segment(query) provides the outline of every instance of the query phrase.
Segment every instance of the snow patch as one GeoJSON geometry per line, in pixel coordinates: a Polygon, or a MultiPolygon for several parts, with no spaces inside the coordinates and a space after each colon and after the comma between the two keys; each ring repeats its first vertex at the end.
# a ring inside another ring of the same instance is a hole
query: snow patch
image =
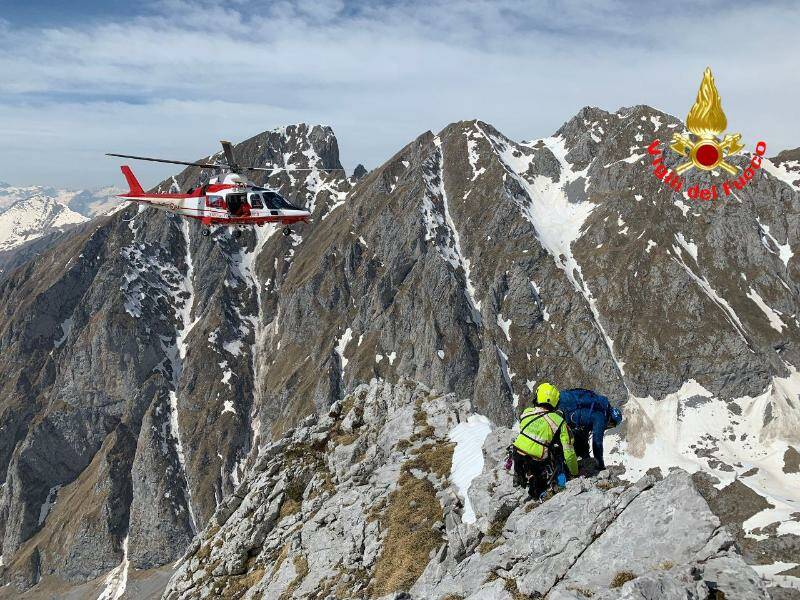
{"type": "Polygon", "coordinates": [[[630,396],[625,407],[625,419],[629,424],[624,441],[616,431],[608,434],[608,462],[622,464],[625,468],[625,478],[634,482],[652,467],[680,467],[691,473],[701,470],[711,473],[720,480],[719,489],[737,479],[774,505],[758,513],[744,523],[745,533],[752,537],[758,537],[752,530],[778,522],[777,533],[800,533],[800,523],[791,516],[800,510],[800,474],[783,472],[783,456],[790,444],[796,446],[797,432],[800,427],[800,415],[794,407],[800,398],[800,373],[792,365],[786,365],[790,373],[786,378],[775,377],[763,393],[756,397],[747,396],[732,400],[720,400],[695,380],[686,381],[679,390],[659,400],[630,396]],[[764,420],[767,413],[773,417],[769,420],[764,420]]]}
{"type": "Polygon", "coordinates": [[[243,345],[241,340],[238,339],[223,343],[222,348],[227,352],[233,356],[236,357],[240,355],[242,350],[243,345]]]}
{"type": "Polygon", "coordinates": [[[790,246],[787,237],[787,242],[784,244],[780,244],[770,233],[770,227],[761,223],[759,218],[757,221],[760,229],[762,245],[772,254],[776,253],[788,269],[788,263],[794,254],[790,246]],[[767,244],[765,238],[769,238],[778,250],[777,253],[767,244]]]}
{"type": "Polygon", "coordinates": [[[768,159],[764,158],[762,161],[762,168],[771,175],[790,186],[793,190],[800,190],[800,187],[794,183],[800,178],[800,175],[789,170],[782,165],[777,165],[768,159]]]}
{"type": "Polygon", "coordinates": [[[691,255],[695,262],[697,262],[698,254],[697,245],[691,241],[687,240],[681,232],[675,233],[675,237],[681,246],[691,255]]]}
{"type": "Polygon", "coordinates": [[[483,168],[478,169],[477,165],[480,158],[477,149],[478,144],[476,140],[468,136],[467,142],[468,150],[468,159],[473,172],[471,181],[475,181],[480,176],[487,170],[483,168]]]}
{"type": "Polygon", "coordinates": [[[686,217],[690,209],[690,207],[685,204],[682,200],[678,199],[673,202],[673,204],[681,210],[684,216],[685,217],[686,217]]]}
{"type": "Polygon", "coordinates": [[[504,320],[502,314],[498,312],[497,319],[497,324],[503,331],[506,337],[509,342],[511,341],[510,331],[510,327],[512,323],[512,319],[504,320]]]}
{"type": "Polygon", "coordinates": [[[228,367],[227,361],[223,361],[218,364],[223,372],[223,375],[220,381],[225,384],[231,389],[230,380],[233,375],[233,371],[228,367]]]}
{"type": "Polygon", "coordinates": [[[514,392],[512,383],[515,373],[510,370],[508,355],[503,350],[498,347],[496,347],[498,353],[501,370],[504,380],[513,399],[513,407],[516,408],[519,403],[519,395],[514,392]]]}
{"type": "Polygon", "coordinates": [[[540,289],[535,281],[531,280],[530,282],[536,294],[538,302],[537,303],[541,309],[544,321],[549,321],[550,315],[548,310],[541,298],[540,289]]]}
{"type": "Polygon", "coordinates": [[[128,553],[128,539],[127,535],[123,541],[123,557],[121,563],[108,574],[104,583],[105,587],[101,594],[98,596],[97,600],[119,600],[125,594],[127,583],[129,566],[128,553]]]}
{"type": "Polygon", "coordinates": [[[790,563],[778,561],[767,565],[756,565],[758,564],[749,565],[758,575],[772,583],[773,585],[796,590],[800,588],[800,577],[785,575],[779,575],[779,573],[789,570],[800,565],[800,563],[790,563]]]}
{"type": "Polygon", "coordinates": [[[526,191],[526,198],[515,198],[523,216],[533,225],[540,243],[550,253],[558,267],[562,269],[576,290],[584,296],[593,315],[595,323],[624,381],[624,362],[618,358],[614,349],[614,342],[607,333],[601,322],[596,300],[582,277],[581,268],[571,250],[572,243],[582,236],[584,224],[596,205],[586,200],[579,202],[570,202],[565,191],[567,185],[581,178],[587,179],[588,167],[581,171],[574,171],[571,164],[566,160],[567,150],[563,137],[553,137],[531,142],[528,146],[537,147],[540,143],[547,147],[561,165],[561,175],[557,183],[545,176],[535,176],[530,180],[529,170],[535,154],[516,153],[506,141],[483,135],[492,141],[494,150],[506,168],[506,172],[526,191]]]}
{"type": "Polygon", "coordinates": [[[758,306],[767,317],[771,327],[781,333],[786,326],[784,322],[781,319],[779,313],[766,304],[766,303],[758,293],[750,286],[747,296],[750,299],[758,306]]]}
{"type": "Polygon", "coordinates": [[[345,368],[348,363],[348,359],[344,356],[344,352],[347,346],[353,337],[353,332],[349,326],[338,340],[335,349],[336,354],[339,356],[341,368],[341,377],[344,378],[344,372],[345,368]]]}
{"type": "Polygon", "coordinates": [[[455,485],[464,501],[464,510],[462,516],[462,523],[473,523],[477,520],[468,493],[469,487],[472,482],[482,471],[484,462],[482,448],[485,440],[492,428],[489,419],[477,413],[469,416],[467,420],[453,427],[449,433],[449,439],[456,444],[453,454],[450,479],[455,485]]]}
{"type": "Polygon", "coordinates": [[[660,116],[656,115],[652,115],[651,117],[650,115],[650,120],[654,126],[654,131],[658,131],[661,125],[661,120],[660,116]]]}

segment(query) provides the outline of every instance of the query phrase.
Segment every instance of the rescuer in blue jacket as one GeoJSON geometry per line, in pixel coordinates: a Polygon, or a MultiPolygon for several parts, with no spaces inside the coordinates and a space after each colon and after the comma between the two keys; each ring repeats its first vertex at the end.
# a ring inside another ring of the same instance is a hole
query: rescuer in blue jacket
{"type": "Polygon", "coordinates": [[[574,436],[574,448],[578,456],[585,458],[589,456],[589,435],[592,439],[592,453],[599,469],[605,469],[603,454],[603,439],[606,429],[619,425],[622,420],[622,412],[617,408],[612,406],[606,397],[589,390],[579,388],[561,391],[558,409],[563,414],[568,425],[574,436]]]}

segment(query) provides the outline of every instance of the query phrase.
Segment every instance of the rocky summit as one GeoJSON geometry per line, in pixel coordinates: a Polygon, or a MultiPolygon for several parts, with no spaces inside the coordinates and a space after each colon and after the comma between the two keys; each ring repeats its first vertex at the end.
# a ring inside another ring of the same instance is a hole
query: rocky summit
{"type": "MultiPolygon", "coordinates": [[[[796,150],[766,160],[747,186],[719,202],[691,201],[654,178],[647,146],[685,130],[681,121],[644,105],[609,112],[587,106],[548,138],[517,143],[482,121],[464,121],[417,137],[383,165],[345,177],[331,128],[298,124],[259,134],[233,148],[241,164],[296,168],[256,178],[313,214],[287,238],[265,226],[234,237],[223,228],[204,238],[197,226],[170,215],[129,208],[65,231],[13,264],[0,278],[0,598],[169,598],[202,597],[295,598],[765,598],[797,595],[800,548],[800,198],[796,150]],[[591,387],[623,406],[625,421],[606,438],[607,472],[576,479],[542,505],[528,501],[500,465],[516,419],[538,383],[547,380],[562,388],[591,387]]],[[[194,166],[158,184],[160,191],[194,188],[211,174],[194,166]]],[[[705,185],[717,175],[686,174],[705,185]]],[[[749,155],[729,159],[744,168],[749,155]]]]}

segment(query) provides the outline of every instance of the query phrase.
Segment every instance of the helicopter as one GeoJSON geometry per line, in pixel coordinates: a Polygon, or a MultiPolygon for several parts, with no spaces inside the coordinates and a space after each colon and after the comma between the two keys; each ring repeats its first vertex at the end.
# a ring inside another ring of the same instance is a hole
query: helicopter
{"type": "MultiPolygon", "coordinates": [[[[244,171],[287,172],[312,171],[308,169],[278,167],[242,167],[234,160],[232,143],[222,139],[221,143],[226,163],[210,163],[181,161],[112,153],[107,152],[107,156],[198,167],[217,170],[218,174],[206,184],[190,189],[185,193],[146,193],[128,165],[120,166],[130,190],[116,197],[198,221],[203,226],[202,234],[208,237],[212,226],[234,226],[233,235],[239,238],[242,226],[283,225],[283,233],[287,236],[292,234],[291,225],[309,221],[311,216],[309,211],[293,205],[276,191],[255,185],[244,176],[244,171]]],[[[323,169],[318,171],[334,171],[342,169],[323,169]]]]}

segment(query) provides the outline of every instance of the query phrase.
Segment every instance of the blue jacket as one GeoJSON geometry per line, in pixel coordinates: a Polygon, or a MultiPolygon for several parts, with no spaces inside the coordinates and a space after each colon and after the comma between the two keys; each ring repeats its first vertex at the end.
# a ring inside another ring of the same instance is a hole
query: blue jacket
{"type": "Polygon", "coordinates": [[[604,464],[603,455],[603,438],[607,426],[611,404],[607,398],[590,390],[579,389],[560,391],[558,409],[563,414],[570,429],[574,432],[582,433],[587,436],[591,431],[592,439],[592,449],[594,458],[602,468],[604,464]]]}

